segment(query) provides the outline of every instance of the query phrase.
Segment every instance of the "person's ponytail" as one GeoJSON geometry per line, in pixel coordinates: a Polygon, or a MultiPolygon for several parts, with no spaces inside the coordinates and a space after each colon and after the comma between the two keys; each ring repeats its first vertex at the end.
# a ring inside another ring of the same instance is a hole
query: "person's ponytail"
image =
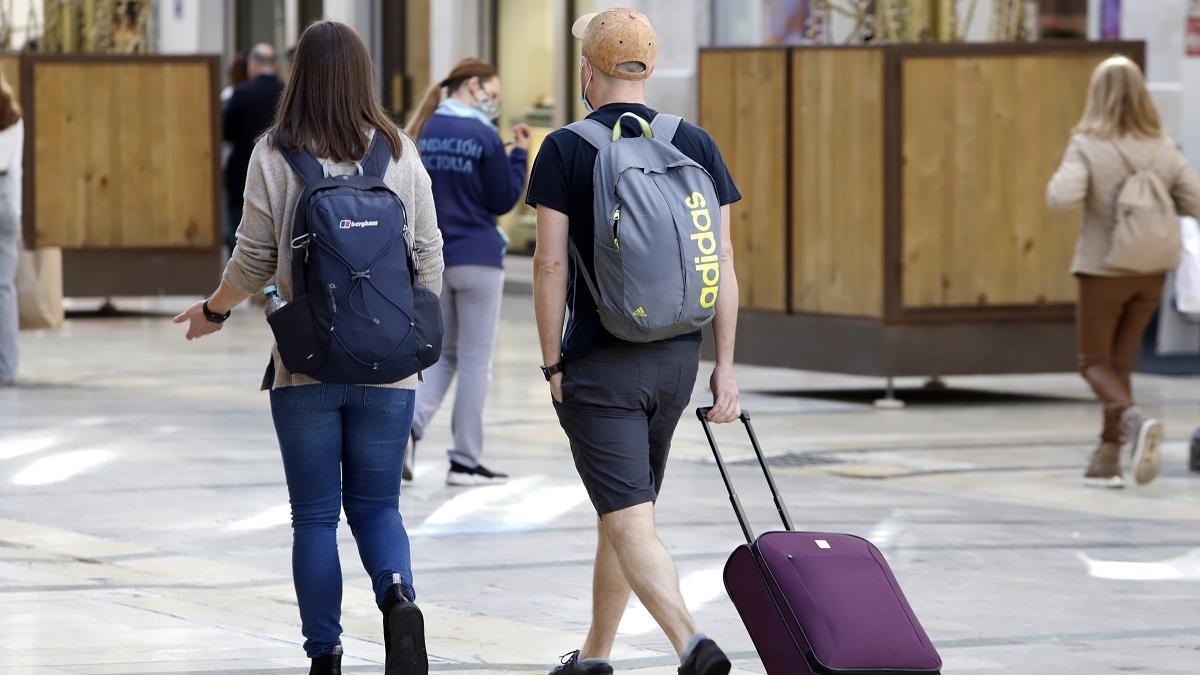
{"type": "Polygon", "coordinates": [[[473,77],[477,77],[481,80],[488,80],[499,75],[493,66],[478,58],[466,58],[456,64],[447,77],[429,88],[418,106],[410,116],[404,130],[412,139],[417,139],[426,124],[435,113],[442,99],[444,89],[446,94],[451,94],[458,90],[465,82],[473,77]]]}
{"type": "Polygon", "coordinates": [[[415,140],[419,138],[422,129],[435,112],[442,99],[443,83],[436,83],[429,88],[418,106],[410,116],[404,129],[407,135],[415,140]]]}

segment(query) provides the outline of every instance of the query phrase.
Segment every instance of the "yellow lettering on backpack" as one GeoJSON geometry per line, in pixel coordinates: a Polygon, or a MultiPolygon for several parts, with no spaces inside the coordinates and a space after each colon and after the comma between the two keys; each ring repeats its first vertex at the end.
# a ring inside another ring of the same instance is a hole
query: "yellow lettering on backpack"
{"type": "Polygon", "coordinates": [[[701,254],[708,256],[716,253],[717,247],[715,236],[710,230],[706,232],[699,232],[691,235],[690,238],[697,243],[701,254]]]}
{"type": "Polygon", "coordinates": [[[704,308],[714,308],[718,294],[720,270],[717,239],[712,230],[711,212],[706,206],[706,200],[700,192],[694,192],[683,200],[685,207],[689,209],[692,225],[697,231],[690,235],[690,239],[696,243],[700,256],[694,258],[694,268],[699,274],[703,286],[700,293],[700,305],[704,308]]]}
{"type": "Polygon", "coordinates": [[[706,201],[701,193],[695,192],[689,197],[684,199],[685,207],[690,210],[703,209],[706,205],[706,201]]]}

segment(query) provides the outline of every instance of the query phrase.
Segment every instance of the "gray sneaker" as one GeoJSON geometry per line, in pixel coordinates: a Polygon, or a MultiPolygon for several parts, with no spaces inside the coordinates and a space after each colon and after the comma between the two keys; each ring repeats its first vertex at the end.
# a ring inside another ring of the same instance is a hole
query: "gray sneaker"
{"type": "Polygon", "coordinates": [[[1112,442],[1105,442],[1100,444],[1093,453],[1088,467],[1084,476],[1084,484],[1091,487],[1112,488],[1124,488],[1124,483],[1120,461],[1122,445],[1118,443],[1112,442]]]}
{"type": "Polygon", "coordinates": [[[1131,470],[1138,485],[1148,484],[1157,477],[1161,466],[1161,447],[1165,429],[1159,420],[1145,415],[1136,405],[1125,411],[1122,416],[1121,426],[1125,443],[1130,449],[1132,459],[1131,470]]]}

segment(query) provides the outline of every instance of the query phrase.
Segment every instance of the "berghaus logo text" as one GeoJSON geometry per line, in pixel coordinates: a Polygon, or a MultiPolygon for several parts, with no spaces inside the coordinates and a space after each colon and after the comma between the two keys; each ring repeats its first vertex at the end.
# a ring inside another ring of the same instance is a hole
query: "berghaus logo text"
{"type": "Polygon", "coordinates": [[[379,226],[378,220],[356,221],[345,219],[340,221],[339,226],[340,229],[366,228],[379,226]]]}

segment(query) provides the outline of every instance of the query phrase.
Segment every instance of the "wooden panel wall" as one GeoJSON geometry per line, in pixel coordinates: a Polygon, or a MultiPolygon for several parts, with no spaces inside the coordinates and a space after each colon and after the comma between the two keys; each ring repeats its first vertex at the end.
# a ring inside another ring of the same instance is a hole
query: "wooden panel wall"
{"type": "Polygon", "coordinates": [[[700,55],[700,124],[713,135],[744,198],[731,208],[731,231],[739,280],[741,307],[783,312],[788,309],[787,166],[788,51],[781,49],[702,51],[700,55]]]}
{"type": "Polygon", "coordinates": [[[213,105],[215,90],[208,60],[79,60],[35,61],[32,71],[33,104],[27,114],[35,148],[34,224],[37,245],[71,248],[209,248],[216,245],[216,185],[213,105]]]}
{"type": "Polygon", "coordinates": [[[1079,226],[1079,213],[1055,214],[1045,207],[1044,190],[1064,151],[1071,128],[1080,116],[1092,68],[1108,54],[1058,54],[908,58],[903,65],[903,306],[911,308],[1066,303],[1075,299],[1075,284],[1068,269],[1079,226]]]}
{"type": "Polygon", "coordinates": [[[798,312],[877,317],[883,315],[883,133],[883,50],[801,49],[793,51],[792,184],[792,310],[798,312]]]}

